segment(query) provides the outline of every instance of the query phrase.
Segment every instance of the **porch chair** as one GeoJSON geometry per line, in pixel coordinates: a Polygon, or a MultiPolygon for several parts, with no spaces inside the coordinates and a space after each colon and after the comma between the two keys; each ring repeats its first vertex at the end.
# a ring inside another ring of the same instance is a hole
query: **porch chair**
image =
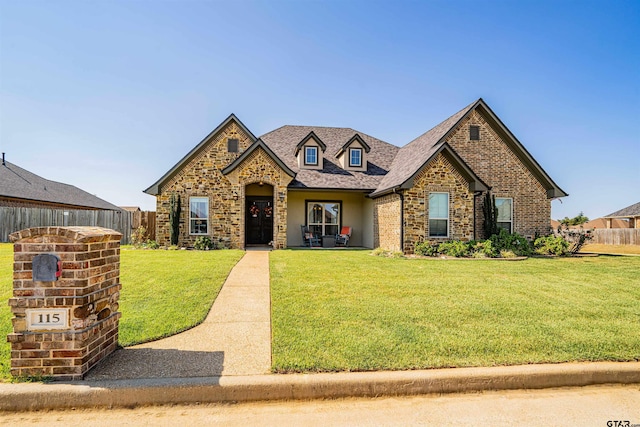
{"type": "Polygon", "coordinates": [[[336,245],[347,246],[352,233],[352,227],[344,226],[341,229],[340,233],[336,235],[335,241],[336,245]]]}
{"type": "Polygon", "coordinates": [[[303,246],[307,246],[311,247],[316,246],[321,246],[320,242],[319,237],[315,236],[312,232],[311,233],[307,226],[303,225],[301,225],[301,233],[303,242],[303,246]]]}

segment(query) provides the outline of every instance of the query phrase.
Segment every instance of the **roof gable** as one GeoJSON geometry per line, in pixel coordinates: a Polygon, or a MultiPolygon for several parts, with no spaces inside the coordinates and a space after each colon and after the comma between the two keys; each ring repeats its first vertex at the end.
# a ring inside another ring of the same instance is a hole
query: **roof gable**
{"type": "Polygon", "coordinates": [[[212,131],[198,144],[190,151],[167,172],[151,186],[144,190],[145,193],[153,195],[158,195],[160,192],[160,187],[170,180],[174,176],[195,157],[199,154],[201,150],[231,123],[234,122],[250,139],[253,144],[257,139],[249,129],[232,113],[219,125],[212,131]]]}
{"type": "Polygon", "coordinates": [[[353,143],[354,142],[358,142],[364,149],[366,153],[369,153],[371,149],[369,145],[364,141],[360,135],[356,133],[356,134],[347,141],[340,149],[336,154],[335,156],[338,157],[348,149],[353,143]]]}
{"type": "Polygon", "coordinates": [[[291,177],[295,177],[295,172],[290,169],[261,139],[259,139],[255,142],[240,156],[228,166],[222,170],[222,174],[226,175],[230,173],[255,151],[260,148],[264,150],[269,157],[273,159],[280,168],[291,177]]]}
{"type": "Polygon", "coordinates": [[[72,185],[48,180],[7,161],[6,160],[4,165],[0,165],[0,195],[9,198],[67,205],[74,208],[87,208],[120,211],[120,208],[100,198],[72,185]]]}
{"type": "Polygon", "coordinates": [[[310,133],[302,139],[296,146],[295,150],[294,155],[297,155],[302,148],[310,139],[314,139],[324,153],[326,150],[326,144],[317,136],[313,130],[310,133]]]}
{"type": "MultiPolygon", "coordinates": [[[[461,122],[467,118],[472,111],[477,110],[486,118],[492,128],[497,131],[513,152],[546,189],[548,198],[563,197],[567,195],[549,176],[481,98],[456,113],[400,149],[392,164],[390,171],[383,179],[373,195],[380,195],[397,188],[406,188],[407,183],[426,163],[446,143],[447,139],[456,129],[461,122]]],[[[451,147],[451,152],[455,152],[451,147]]]]}

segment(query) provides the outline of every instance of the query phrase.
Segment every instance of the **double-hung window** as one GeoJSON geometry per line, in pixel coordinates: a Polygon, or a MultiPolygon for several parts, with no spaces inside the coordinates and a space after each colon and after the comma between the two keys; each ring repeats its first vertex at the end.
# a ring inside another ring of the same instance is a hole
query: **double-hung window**
{"type": "Polygon", "coordinates": [[[429,237],[449,237],[449,194],[447,193],[433,192],[435,193],[429,193],[429,207],[428,205],[429,213],[429,237]]]}
{"type": "Polygon", "coordinates": [[[352,167],[361,167],[362,165],[362,149],[360,148],[353,148],[349,149],[349,166],[352,167]]]}
{"type": "Polygon", "coordinates": [[[209,201],[207,197],[190,197],[189,229],[190,234],[197,235],[204,235],[208,234],[209,201]]]}
{"type": "Polygon", "coordinates": [[[318,148],[314,146],[306,146],[304,151],[305,155],[304,161],[305,165],[317,165],[318,163],[318,148]]]}
{"type": "Polygon", "coordinates": [[[511,233],[513,229],[513,198],[497,198],[496,196],[495,203],[497,211],[497,223],[498,227],[502,228],[511,233]]]}
{"type": "Polygon", "coordinates": [[[340,225],[341,203],[334,201],[307,201],[307,224],[311,232],[316,236],[329,235],[336,235],[340,229],[340,225]]]}

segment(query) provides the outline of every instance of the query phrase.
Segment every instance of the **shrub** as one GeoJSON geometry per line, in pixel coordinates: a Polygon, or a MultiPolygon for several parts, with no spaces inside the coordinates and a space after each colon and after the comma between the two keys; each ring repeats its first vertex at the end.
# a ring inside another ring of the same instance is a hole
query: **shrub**
{"type": "Polygon", "coordinates": [[[466,257],[469,253],[469,249],[468,245],[464,242],[456,240],[457,241],[444,242],[439,245],[438,251],[442,254],[454,257],[466,257]]]}
{"type": "Polygon", "coordinates": [[[531,246],[528,240],[522,236],[516,233],[510,233],[503,229],[501,229],[499,233],[490,237],[490,240],[497,251],[511,251],[519,256],[526,256],[532,254],[531,246]]]}
{"type": "Polygon", "coordinates": [[[200,236],[198,237],[197,237],[194,243],[194,248],[197,250],[208,250],[214,248],[214,244],[209,236],[200,236]]]}
{"type": "Polygon", "coordinates": [[[414,252],[416,255],[427,256],[437,256],[438,253],[439,243],[435,242],[424,241],[415,244],[414,252]]]}
{"type": "Polygon", "coordinates": [[[576,229],[570,229],[565,226],[560,226],[558,230],[559,235],[563,237],[569,244],[568,253],[574,254],[578,252],[587,241],[593,239],[592,230],[576,229]]]}
{"type": "Polygon", "coordinates": [[[557,236],[549,235],[551,236],[540,237],[535,240],[534,243],[535,252],[542,255],[554,255],[561,256],[566,255],[570,252],[568,251],[569,243],[561,236],[557,236]]]}
{"type": "Polygon", "coordinates": [[[143,246],[146,248],[151,249],[158,249],[160,246],[157,241],[148,239],[143,246]]]}
{"type": "Polygon", "coordinates": [[[131,235],[131,243],[135,248],[139,248],[142,247],[147,240],[147,231],[145,227],[141,226],[140,226],[133,231],[131,235]]]}
{"type": "Polygon", "coordinates": [[[487,240],[483,241],[473,241],[469,243],[469,246],[473,256],[477,258],[487,257],[494,258],[498,256],[499,252],[493,244],[491,240],[487,240]]]}
{"type": "Polygon", "coordinates": [[[501,250],[500,252],[500,256],[503,258],[515,258],[518,256],[513,251],[509,250],[501,250]]]}

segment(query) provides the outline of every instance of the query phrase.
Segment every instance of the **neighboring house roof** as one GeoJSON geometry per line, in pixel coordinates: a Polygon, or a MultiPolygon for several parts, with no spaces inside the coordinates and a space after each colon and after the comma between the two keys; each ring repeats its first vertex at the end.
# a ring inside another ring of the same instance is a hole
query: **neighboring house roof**
{"type": "MultiPolygon", "coordinates": [[[[607,228],[607,219],[603,218],[598,218],[589,221],[585,223],[578,226],[572,226],[568,228],[581,228],[586,229],[602,229],[607,228]]],[[[611,228],[628,228],[630,224],[626,221],[618,219],[611,219],[611,228]]]]}
{"type": "Polygon", "coordinates": [[[568,196],[565,192],[559,188],[517,139],[492,111],[481,98],[464,108],[401,148],[394,160],[390,172],[381,181],[379,186],[372,195],[380,195],[397,188],[406,188],[416,173],[438,153],[446,142],[447,138],[472,111],[479,109],[483,115],[501,135],[514,153],[541,183],[547,190],[547,196],[551,198],[568,196]]]}
{"type": "Polygon", "coordinates": [[[231,122],[233,121],[248,135],[252,142],[255,142],[257,139],[253,133],[232,113],[218,126],[212,131],[198,144],[156,182],[148,188],[143,191],[146,193],[152,195],[156,195],[160,194],[160,187],[173,177],[197,155],[207,144],[211,140],[231,122]]]}
{"type": "Polygon", "coordinates": [[[350,189],[371,191],[377,188],[380,181],[388,172],[394,157],[398,154],[399,148],[391,144],[350,128],[299,126],[284,126],[260,137],[289,168],[296,173],[295,178],[288,188],[350,189]],[[299,168],[295,154],[295,149],[301,140],[312,132],[327,146],[324,154],[323,169],[319,170],[303,169],[299,168]],[[342,169],[336,155],[345,144],[357,134],[371,148],[367,158],[367,170],[362,172],[342,169]]]}
{"type": "Polygon", "coordinates": [[[141,211],[141,208],[137,206],[120,206],[121,209],[130,212],[137,212],[141,211]]]}
{"type": "Polygon", "coordinates": [[[631,218],[640,217],[640,202],[634,204],[629,206],[605,216],[605,218],[631,218]]]}
{"type": "Polygon", "coordinates": [[[551,227],[553,230],[557,230],[560,227],[561,223],[560,221],[555,220],[551,219],[550,222],[551,227]]]}
{"type": "Polygon", "coordinates": [[[4,165],[0,165],[0,197],[5,197],[30,201],[51,203],[67,205],[71,208],[86,208],[121,211],[120,208],[110,203],[72,185],[62,183],[45,179],[16,165],[6,161],[4,165]]]}

